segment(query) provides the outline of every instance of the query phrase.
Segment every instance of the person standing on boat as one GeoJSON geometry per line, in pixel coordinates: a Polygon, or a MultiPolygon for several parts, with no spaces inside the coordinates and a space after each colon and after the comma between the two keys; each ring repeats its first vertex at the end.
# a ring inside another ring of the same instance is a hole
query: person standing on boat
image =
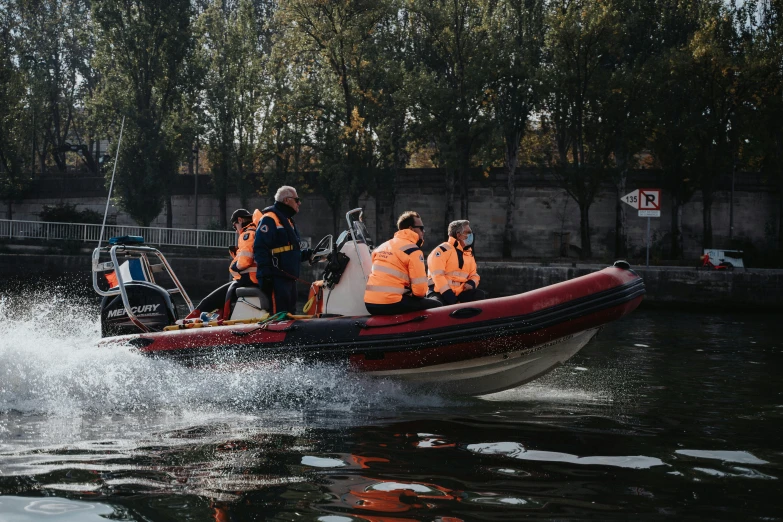
{"type": "Polygon", "coordinates": [[[223,317],[228,318],[231,313],[231,303],[236,301],[236,289],[241,287],[258,286],[257,268],[254,258],[254,246],[256,227],[252,214],[246,209],[241,208],[234,211],[231,217],[232,227],[238,235],[238,245],[229,249],[232,258],[229,268],[230,275],[233,280],[228,289],[226,295],[223,317]]]}
{"type": "Polygon", "coordinates": [[[367,283],[364,299],[367,310],[374,315],[390,315],[432,308],[442,306],[439,301],[426,298],[427,288],[427,280],[423,254],[421,249],[424,239],[425,228],[419,214],[412,211],[406,211],[397,220],[398,229],[393,238],[379,246],[372,252],[372,270],[367,283]]]}
{"type": "Polygon", "coordinates": [[[258,273],[261,289],[269,298],[274,312],[286,311],[290,313],[296,313],[296,283],[300,274],[300,264],[310,258],[311,249],[300,249],[300,235],[292,217],[299,212],[301,201],[295,188],[288,186],[282,186],[275,192],[275,204],[253,214],[254,219],[257,223],[257,227],[253,251],[258,273]]]}
{"type": "Polygon", "coordinates": [[[452,221],[448,226],[449,239],[438,246],[428,256],[427,263],[429,270],[429,276],[428,285],[430,290],[426,297],[436,299],[446,305],[475,301],[487,298],[485,294],[478,286],[480,279],[472,249],[474,237],[469,221],[465,220],[452,221]]]}

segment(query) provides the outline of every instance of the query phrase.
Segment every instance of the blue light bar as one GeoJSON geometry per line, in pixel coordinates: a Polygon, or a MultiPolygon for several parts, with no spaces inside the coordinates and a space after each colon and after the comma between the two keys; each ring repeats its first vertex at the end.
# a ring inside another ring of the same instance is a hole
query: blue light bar
{"type": "Polygon", "coordinates": [[[144,238],[141,236],[122,236],[118,237],[113,237],[108,240],[110,245],[140,245],[144,244],[144,238]]]}

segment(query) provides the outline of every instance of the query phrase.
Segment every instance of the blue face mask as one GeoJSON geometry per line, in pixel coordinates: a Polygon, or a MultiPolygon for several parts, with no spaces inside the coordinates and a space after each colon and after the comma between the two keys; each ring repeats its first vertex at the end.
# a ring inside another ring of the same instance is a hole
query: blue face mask
{"type": "Polygon", "coordinates": [[[471,233],[470,232],[465,240],[465,244],[466,246],[470,246],[472,245],[474,240],[474,236],[472,232],[471,233]]]}

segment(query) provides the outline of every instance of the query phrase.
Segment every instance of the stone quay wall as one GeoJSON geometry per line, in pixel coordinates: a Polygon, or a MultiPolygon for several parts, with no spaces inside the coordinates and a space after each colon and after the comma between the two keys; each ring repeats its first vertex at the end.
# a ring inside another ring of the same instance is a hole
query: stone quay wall
{"type": "MultiPolygon", "coordinates": [[[[632,267],[644,279],[647,291],[644,303],[648,305],[681,306],[693,311],[704,309],[749,310],[770,310],[783,311],[783,270],[761,269],[737,269],[729,271],[712,271],[678,267],[632,267]]],[[[523,263],[495,262],[478,262],[478,269],[481,279],[480,287],[489,293],[491,298],[525,292],[574,278],[602,269],[607,265],[577,264],[565,266],[541,266],[523,263]]],[[[3,281],[18,279],[26,281],[28,286],[42,276],[72,280],[76,286],[90,286],[91,259],[88,252],[77,255],[18,253],[0,253],[0,296],[3,290],[3,281]]],[[[197,300],[228,281],[227,259],[217,258],[167,255],[167,258],[192,299],[197,300]]],[[[305,281],[313,281],[321,277],[321,269],[304,264],[301,276],[305,281]]],[[[309,288],[304,284],[298,284],[301,306],[306,298],[309,288]]]]}
{"type": "MultiPolygon", "coordinates": [[[[544,170],[519,170],[516,179],[513,258],[520,260],[559,258],[564,245],[570,257],[576,257],[580,246],[579,210],[576,204],[557,183],[552,173],[544,170]]],[[[396,216],[405,210],[416,210],[421,214],[427,228],[425,250],[431,249],[445,239],[445,213],[446,203],[443,174],[436,169],[404,170],[396,176],[394,199],[389,195],[377,199],[365,193],[359,200],[369,230],[379,244],[393,234],[396,216]]],[[[757,174],[740,174],[737,178],[734,200],[734,240],[760,251],[774,249],[781,206],[779,193],[757,174]]],[[[485,175],[475,174],[469,184],[469,217],[476,236],[476,251],[478,259],[495,259],[500,258],[508,192],[506,176],[500,168],[485,175]]],[[[66,202],[103,213],[106,200],[105,181],[101,178],[77,178],[39,181],[31,192],[32,196],[14,205],[13,219],[36,220],[43,206],[66,202]]],[[[218,202],[213,196],[209,176],[200,175],[198,182],[198,205],[196,205],[194,176],[183,176],[172,199],[174,228],[214,228],[218,222],[218,202]]],[[[616,204],[620,196],[616,187],[608,183],[600,192],[589,213],[593,258],[609,262],[614,254],[616,204]]],[[[344,213],[349,210],[347,200],[339,210],[337,224],[333,218],[334,213],[323,197],[302,189],[303,204],[297,222],[302,235],[316,241],[328,233],[337,233],[345,228],[344,213]]],[[[686,259],[697,259],[702,251],[702,195],[698,192],[681,208],[686,259]]],[[[715,248],[729,248],[730,185],[723,180],[718,186],[711,212],[715,248]]],[[[662,256],[661,247],[667,247],[673,209],[671,196],[663,191],[661,217],[651,219],[652,257],[654,262],[662,256]]],[[[630,257],[644,258],[647,218],[639,218],[635,209],[623,204],[627,220],[627,237],[630,257]]],[[[661,186],[660,172],[641,170],[630,173],[625,191],[661,186]]],[[[272,195],[253,194],[246,201],[244,206],[251,210],[272,204],[272,195]]],[[[130,218],[112,205],[109,214],[117,224],[134,224],[130,218]]],[[[242,205],[237,195],[228,196],[227,214],[242,205]]],[[[151,225],[165,227],[165,210],[151,225]]],[[[459,196],[454,199],[459,219],[459,196]]]]}

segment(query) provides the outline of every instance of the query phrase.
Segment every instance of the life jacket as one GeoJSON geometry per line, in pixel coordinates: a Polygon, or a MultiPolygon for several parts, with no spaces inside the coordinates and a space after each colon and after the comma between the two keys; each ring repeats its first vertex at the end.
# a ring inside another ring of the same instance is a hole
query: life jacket
{"type": "Polygon", "coordinates": [[[104,276],[109,284],[109,287],[112,288],[119,286],[118,279],[116,274],[115,271],[107,272],[104,276]]]}
{"type": "Polygon", "coordinates": [[[302,258],[299,232],[292,218],[288,218],[276,204],[259,211],[255,210],[253,217],[255,221],[258,217],[255,241],[254,254],[260,277],[273,276],[294,279],[299,277],[302,258]]]}
{"type": "Polygon", "coordinates": [[[236,255],[232,254],[232,260],[229,267],[229,271],[234,280],[238,281],[247,276],[253,283],[258,284],[257,273],[257,267],[255,262],[253,249],[255,240],[256,224],[252,222],[244,226],[239,236],[236,255]]]}
{"type": "Polygon", "coordinates": [[[457,295],[469,288],[477,288],[480,280],[476,270],[477,266],[471,250],[463,250],[457,238],[449,238],[449,240],[441,244],[430,253],[427,260],[429,280],[428,285],[436,292],[442,294],[450,289],[457,295]]]}
{"type": "Polygon", "coordinates": [[[405,229],[396,232],[393,238],[376,248],[372,254],[372,270],[367,283],[364,299],[365,303],[372,304],[393,304],[399,302],[404,294],[410,293],[415,296],[424,297],[427,292],[427,280],[423,254],[420,248],[416,243],[419,238],[417,234],[411,230],[405,229]]]}

